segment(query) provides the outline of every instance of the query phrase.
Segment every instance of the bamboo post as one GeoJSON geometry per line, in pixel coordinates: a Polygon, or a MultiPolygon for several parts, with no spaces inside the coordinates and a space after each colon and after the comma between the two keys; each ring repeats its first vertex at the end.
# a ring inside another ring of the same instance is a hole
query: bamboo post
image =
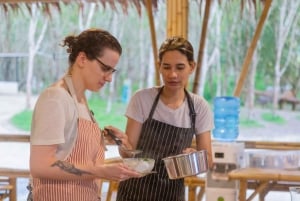
{"type": "Polygon", "coordinates": [[[185,38],[187,38],[187,32],[188,6],[188,0],[167,0],[167,37],[176,36],[181,36],[185,38]]]}
{"type": "Polygon", "coordinates": [[[204,51],[206,39],[207,28],[210,12],[211,0],[207,0],[205,6],[205,10],[203,22],[202,27],[200,43],[199,48],[197,62],[197,66],[195,74],[193,89],[193,93],[197,93],[198,91],[199,86],[202,63],[204,51]]]}
{"type": "Polygon", "coordinates": [[[176,34],[176,30],[175,32],[176,28],[176,2],[173,0],[172,0],[171,9],[170,11],[172,15],[170,16],[172,17],[171,20],[171,28],[172,26],[171,31],[171,36],[177,35],[176,34]]]}
{"type": "Polygon", "coordinates": [[[176,6],[176,10],[175,15],[176,13],[176,19],[173,21],[177,22],[175,23],[176,27],[176,32],[175,32],[177,36],[182,36],[182,13],[181,0],[177,0],[176,6]]]}
{"type": "Polygon", "coordinates": [[[167,35],[168,36],[169,36],[171,32],[172,27],[170,21],[171,23],[172,16],[172,12],[170,12],[171,8],[171,2],[172,1],[168,0],[166,2],[167,10],[167,14],[166,12],[167,18],[167,23],[166,21],[167,25],[166,24],[167,28],[167,31],[166,29],[167,35]]]}
{"type": "Polygon", "coordinates": [[[250,46],[248,49],[242,68],[242,69],[237,85],[234,92],[234,96],[240,97],[241,92],[246,76],[248,72],[249,66],[251,62],[253,54],[256,48],[258,39],[259,39],[264,23],[267,17],[272,0],[265,0],[265,3],[263,11],[258,24],[253,38],[250,46]]]}
{"type": "Polygon", "coordinates": [[[146,3],[148,14],[150,28],[151,36],[152,46],[154,59],[155,67],[155,79],[156,85],[160,86],[160,79],[158,65],[158,53],[156,41],[155,27],[154,24],[152,8],[152,2],[151,0],[147,0],[146,3]]]}
{"type": "Polygon", "coordinates": [[[182,1],[182,24],[183,22],[182,30],[182,34],[184,38],[187,38],[188,28],[187,30],[188,22],[188,16],[189,12],[188,12],[189,10],[188,1],[182,1]]]}

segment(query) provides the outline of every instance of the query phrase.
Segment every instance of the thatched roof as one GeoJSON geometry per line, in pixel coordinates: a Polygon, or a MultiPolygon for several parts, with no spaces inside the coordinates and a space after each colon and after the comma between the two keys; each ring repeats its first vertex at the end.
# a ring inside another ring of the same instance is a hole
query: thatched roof
{"type": "MultiPolygon", "coordinates": [[[[83,5],[83,3],[94,3],[101,4],[105,9],[108,5],[109,6],[114,10],[116,10],[118,4],[119,5],[121,6],[124,13],[127,13],[129,6],[134,6],[137,10],[138,13],[141,14],[141,10],[142,6],[146,6],[147,2],[151,2],[154,10],[157,9],[157,5],[159,1],[159,0],[1,0],[0,3],[0,7],[6,11],[7,12],[10,10],[16,11],[20,8],[22,4],[25,4],[28,9],[30,10],[31,4],[34,3],[39,3],[38,5],[45,13],[46,14],[50,14],[50,8],[51,6],[56,7],[59,11],[60,9],[60,3],[67,4],[73,3],[77,3],[83,5]]],[[[259,2],[263,3],[267,0],[240,0],[241,6],[241,10],[243,10],[246,4],[253,4],[255,9],[259,2]]],[[[194,0],[197,1],[200,5],[208,1],[215,1],[220,3],[223,0],[194,0]]],[[[168,1],[166,0],[160,0],[162,1],[168,1]]],[[[224,0],[227,1],[229,0],[224,0]]]]}
{"type": "Polygon", "coordinates": [[[124,13],[127,13],[129,6],[134,6],[137,10],[138,13],[141,14],[141,7],[146,5],[147,1],[151,1],[152,3],[152,7],[157,10],[157,6],[158,0],[1,0],[0,5],[5,12],[9,12],[10,10],[15,11],[19,10],[21,6],[21,5],[25,5],[30,11],[31,7],[31,3],[38,3],[38,7],[43,10],[45,14],[51,15],[50,11],[50,7],[56,7],[59,11],[60,9],[60,5],[61,3],[65,4],[76,3],[82,5],[85,3],[94,3],[101,4],[105,9],[108,5],[109,6],[114,10],[118,9],[117,8],[117,4],[121,6],[124,13]]]}

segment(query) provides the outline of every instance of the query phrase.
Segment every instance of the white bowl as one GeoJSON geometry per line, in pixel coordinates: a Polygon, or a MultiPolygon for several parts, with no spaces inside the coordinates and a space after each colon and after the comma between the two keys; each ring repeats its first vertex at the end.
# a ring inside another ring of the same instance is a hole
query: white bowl
{"type": "Polygon", "coordinates": [[[146,174],[152,171],[152,170],[154,166],[155,160],[150,158],[124,158],[122,162],[130,168],[142,174],[146,174]]]}

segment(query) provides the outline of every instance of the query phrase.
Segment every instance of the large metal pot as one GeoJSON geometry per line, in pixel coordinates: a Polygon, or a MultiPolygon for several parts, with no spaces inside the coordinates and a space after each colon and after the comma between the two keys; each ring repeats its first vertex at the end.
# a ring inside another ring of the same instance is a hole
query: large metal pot
{"type": "Polygon", "coordinates": [[[207,154],[206,150],[202,150],[200,151],[194,152],[186,154],[181,154],[164,158],[161,160],[163,160],[167,170],[169,178],[172,179],[177,179],[195,175],[202,173],[207,172],[208,169],[207,154]]]}

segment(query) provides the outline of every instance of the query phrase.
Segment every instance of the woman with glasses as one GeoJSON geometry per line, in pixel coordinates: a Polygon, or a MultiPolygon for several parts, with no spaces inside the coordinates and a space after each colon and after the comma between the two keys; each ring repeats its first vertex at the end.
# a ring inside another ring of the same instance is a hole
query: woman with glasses
{"type": "Polygon", "coordinates": [[[34,201],[99,201],[99,179],[105,178],[105,179],[121,181],[134,177],[140,177],[141,175],[131,170],[122,163],[104,164],[104,137],[93,116],[89,109],[85,93],[86,90],[97,92],[108,82],[111,82],[113,73],[121,55],[122,49],[117,39],[108,32],[100,29],[88,29],[76,36],[67,36],[64,40],[62,46],[66,46],[69,54],[69,67],[66,75],[41,93],[36,103],[32,119],[30,162],[30,170],[32,177],[32,197],[34,201]]]}
{"type": "MultiPolygon", "coordinates": [[[[153,158],[156,160],[154,169],[157,173],[148,175],[141,178],[134,178],[121,182],[118,189],[117,197],[117,201],[185,201],[185,196],[184,179],[170,180],[163,162],[162,158],[183,153],[187,153],[194,151],[191,147],[193,136],[196,136],[197,150],[207,150],[209,162],[211,165],[211,136],[210,132],[213,128],[213,116],[209,106],[205,99],[200,96],[187,91],[188,79],[195,69],[195,65],[193,52],[193,48],[189,41],[181,37],[172,37],[165,40],[162,44],[159,50],[159,69],[163,82],[163,86],[154,87],[137,91],[130,100],[126,113],[127,119],[126,131],[129,148],[142,150],[141,157],[153,158]]],[[[120,154],[124,156],[127,155],[120,149],[120,154]]]]}

